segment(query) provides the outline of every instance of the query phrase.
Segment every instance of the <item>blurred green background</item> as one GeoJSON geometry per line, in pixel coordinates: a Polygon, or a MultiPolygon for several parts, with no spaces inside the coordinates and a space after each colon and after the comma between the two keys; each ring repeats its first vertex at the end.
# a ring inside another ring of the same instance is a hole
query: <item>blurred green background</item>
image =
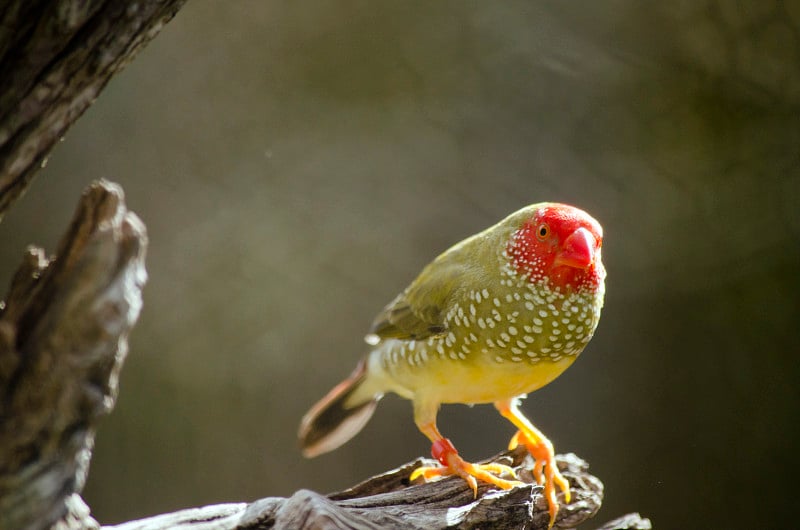
{"type": "MultiPolygon", "coordinates": [[[[150,236],[145,304],[122,376],[118,406],[99,431],[85,496],[100,522],[113,523],[189,506],[290,494],[299,488],[334,491],[429,452],[429,443],[414,427],[409,403],[388,395],[363,433],[341,449],[311,462],[301,458],[295,442],[296,425],[306,409],[344,376],[367,349],[361,340],[374,315],[440,251],[524,205],[546,199],[573,203],[591,212],[605,227],[604,259],[609,273],[606,304],[597,334],[579,361],[552,385],[530,396],[523,408],[561,452],[573,451],[588,460],[607,488],[599,522],[633,510],[651,517],[658,528],[788,528],[798,464],[800,377],[800,1],[643,3],[625,0],[594,2],[224,2],[193,0],[106,90],[66,137],[27,193],[0,225],[0,277],[8,282],[26,244],[38,243],[52,251],[83,189],[94,179],[106,177],[124,185],[130,206],[146,222],[150,236]]],[[[444,407],[440,426],[468,459],[484,458],[502,449],[513,431],[490,407],[444,407]]]]}

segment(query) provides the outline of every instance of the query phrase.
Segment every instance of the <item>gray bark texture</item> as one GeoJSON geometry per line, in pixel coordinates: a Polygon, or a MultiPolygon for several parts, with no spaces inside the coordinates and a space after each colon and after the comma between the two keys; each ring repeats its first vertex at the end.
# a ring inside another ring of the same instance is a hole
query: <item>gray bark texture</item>
{"type": "Polygon", "coordinates": [[[111,411],[116,400],[118,375],[127,351],[127,337],[141,309],[141,291],[146,279],[144,257],[147,240],[144,225],[126,209],[120,187],[100,181],[84,193],[70,227],[60,243],[55,258],[49,260],[42,249],[30,247],[14,277],[0,313],[0,528],[12,530],[47,528],[97,528],[79,494],[84,484],[89,464],[97,420],[111,411]]]}
{"type": "MultiPolygon", "coordinates": [[[[223,504],[185,510],[103,528],[107,530],[210,530],[366,529],[400,528],[425,530],[464,529],[548,529],[549,517],[541,486],[532,484],[507,491],[495,490],[481,484],[477,499],[461,477],[450,477],[436,482],[409,484],[408,477],[417,466],[434,464],[431,460],[420,459],[373,477],[347,490],[325,496],[308,490],[301,490],[288,498],[269,497],[251,503],[223,504]]],[[[588,464],[573,454],[557,456],[559,468],[570,483],[573,498],[569,504],[562,503],[554,528],[561,529],[573,528],[593,517],[602,505],[603,486],[600,480],[588,473],[588,464]]],[[[533,463],[523,447],[498,455],[489,460],[511,465],[524,482],[532,482],[531,469],[533,463]]],[[[636,514],[629,514],[604,525],[599,529],[646,530],[652,528],[649,521],[636,514]]]]}
{"type": "Polygon", "coordinates": [[[0,220],[13,201],[23,193],[35,173],[46,160],[48,154],[70,126],[93,102],[112,76],[128,64],[145,43],[151,40],[182,6],[185,0],[144,0],[120,2],[111,0],[0,0],[0,220]]]}

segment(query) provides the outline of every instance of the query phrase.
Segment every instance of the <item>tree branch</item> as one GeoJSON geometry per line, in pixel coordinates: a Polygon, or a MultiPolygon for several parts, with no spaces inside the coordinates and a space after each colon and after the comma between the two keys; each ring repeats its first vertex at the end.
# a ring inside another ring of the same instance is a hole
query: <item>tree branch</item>
{"type": "Polygon", "coordinates": [[[36,171],[41,167],[52,148],[70,126],[93,102],[111,77],[131,61],[142,46],[151,40],[182,6],[185,0],[139,0],[135,2],[120,2],[112,0],[6,0],[0,12],[0,96],[0,220],[14,200],[24,192],[36,171]]]}
{"type": "Polygon", "coordinates": [[[121,188],[111,183],[101,182],[91,186],[83,196],[70,227],[59,246],[57,258],[48,261],[40,248],[29,248],[13,280],[0,316],[0,528],[19,529],[47,527],[58,522],[61,528],[97,527],[79,496],[86,478],[97,420],[110,412],[116,399],[118,374],[127,351],[127,336],[141,309],[141,289],[146,279],[144,264],[146,238],[144,225],[125,207],[121,188]]]}
{"type": "MultiPolygon", "coordinates": [[[[541,486],[531,484],[507,491],[494,490],[481,483],[477,499],[461,477],[451,477],[432,483],[409,484],[408,477],[415,468],[435,462],[419,459],[398,468],[373,477],[347,490],[325,496],[303,489],[288,498],[269,497],[251,503],[223,504],[190,509],[107,527],[102,530],[228,530],[288,530],[357,528],[365,529],[403,528],[424,530],[481,528],[486,529],[524,528],[532,530],[547,529],[549,517],[541,486]]],[[[588,472],[588,464],[572,453],[556,458],[562,473],[569,480],[573,497],[570,504],[563,503],[554,528],[574,528],[595,515],[602,502],[603,484],[588,472]]],[[[491,461],[500,461],[514,467],[521,479],[530,483],[532,462],[524,447],[495,456],[491,461]]],[[[646,530],[651,528],[649,521],[633,513],[603,525],[603,529],[646,530]]]]}

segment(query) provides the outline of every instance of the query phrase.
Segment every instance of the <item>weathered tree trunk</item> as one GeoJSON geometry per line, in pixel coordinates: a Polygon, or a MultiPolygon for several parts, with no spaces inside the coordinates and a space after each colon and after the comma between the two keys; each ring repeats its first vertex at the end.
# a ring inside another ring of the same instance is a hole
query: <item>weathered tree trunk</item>
{"type": "MultiPolygon", "coordinates": [[[[121,187],[101,181],[85,191],[72,222],[52,259],[40,248],[29,248],[0,307],[0,530],[100,528],[80,496],[88,471],[97,420],[111,411],[116,400],[118,375],[127,352],[127,337],[141,309],[141,291],[146,278],[144,259],[147,240],[144,224],[126,208],[121,187]]],[[[135,2],[88,0],[5,0],[0,7],[0,218],[21,194],[63,133],[91,104],[114,73],[120,70],[181,6],[185,0],[142,0],[135,2]]],[[[539,485],[531,485],[500,492],[481,487],[476,499],[460,478],[410,486],[407,477],[420,460],[372,478],[346,491],[326,496],[303,490],[288,498],[266,498],[247,504],[229,504],[186,510],[119,525],[116,529],[339,528],[547,528],[548,515],[539,485]]],[[[569,529],[595,515],[602,501],[602,482],[587,473],[587,464],[573,455],[559,457],[559,464],[572,486],[573,502],[561,506],[556,526],[569,529]]],[[[521,479],[531,482],[529,457],[519,450],[497,456],[518,468],[521,479]]],[[[649,522],[632,513],[602,528],[650,529],[649,522]]]]}
{"type": "Polygon", "coordinates": [[[125,208],[121,188],[109,183],[96,183],[85,193],[69,229],[59,245],[56,259],[48,260],[41,249],[30,247],[12,283],[0,314],[0,529],[44,528],[57,524],[59,528],[97,528],[79,495],[88,470],[97,419],[111,412],[116,398],[118,374],[127,351],[127,337],[141,309],[141,290],[146,278],[144,263],[146,240],[144,225],[125,208]]]}
{"type": "Polygon", "coordinates": [[[111,77],[131,61],[141,47],[153,38],[181,7],[186,0],[138,0],[134,2],[109,0],[0,0],[0,220],[14,200],[24,192],[34,174],[44,162],[49,152],[70,126],[93,102],[111,77]]]}

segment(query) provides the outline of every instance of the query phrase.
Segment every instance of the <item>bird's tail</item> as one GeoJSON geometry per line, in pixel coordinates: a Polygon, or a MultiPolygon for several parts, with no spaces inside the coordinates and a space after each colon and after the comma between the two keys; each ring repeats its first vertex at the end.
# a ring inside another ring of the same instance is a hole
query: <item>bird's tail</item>
{"type": "Polygon", "coordinates": [[[370,392],[365,384],[368,374],[366,359],[363,359],[349,377],[337,385],[324,397],[311,408],[302,419],[298,433],[303,456],[310,458],[334,450],[349,440],[361,430],[372,415],[382,394],[370,392]]]}

